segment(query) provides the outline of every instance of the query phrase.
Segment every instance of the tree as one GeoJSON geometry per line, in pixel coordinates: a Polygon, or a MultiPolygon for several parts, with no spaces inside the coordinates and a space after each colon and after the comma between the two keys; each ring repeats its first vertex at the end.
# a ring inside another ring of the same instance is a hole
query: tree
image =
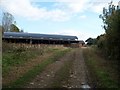
{"type": "Polygon", "coordinates": [[[96,43],[96,39],[90,38],[89,38],[84,42],[87,42],[87,45],[92,45],[96,43]]]}
{"type": "Polygon", "coordinates": [[[14,24],[11,24],[10,28],[10,32],[20,32],[19,28],[14,24]]]}
{"type": "Polygon", "coordinates": [[[120,48],[120,36],[119,38],[120,34],[120,6],[115,6],[111,3],[113,2],[110,2],[108,7],[110,8],[107,9],[103,8],[103,14],[100,15],[100,18],[102,18],[104,25],[105,32],[106,34],[105,36],[106,46],[105,46],[102,48],[106,47],[106,49],[108,57],[115,59],[120,60],[120,54],[119,56],[120,48]]]}
{"type": "Polygon", "coordinates": [[[2,22],[2,26],[4,31],[2,32],[20,32],[19,28],[16,26],[16,21],[14,21],[14,19],[13,15],[7,12],[4,12],[3,15],[2,22]]]}
{"type": "Polygon", "coordinates": [[[6,32],[10,31],[10,27],[13,22],[14,18],[13,15],[7,12],[4,12],[3,15],[2,21],[2,25],[4,29],[5,33],[6,32]]]}
{"type": "Polygon", "coordinates": [[[106,34],[102,34],[96,38],[97,42],[97,46],[101,51],[105,51],[102,53],[106,55],[106,34]]]}

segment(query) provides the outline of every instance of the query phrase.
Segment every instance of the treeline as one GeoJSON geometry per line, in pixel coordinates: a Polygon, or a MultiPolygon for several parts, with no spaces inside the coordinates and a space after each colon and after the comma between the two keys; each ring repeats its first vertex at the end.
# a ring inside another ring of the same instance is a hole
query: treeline
{"type": "Polygon", "coordinates": [[[113,5],[112,1],[111,3],[109,3],[108,9],[104,8],[103,9],[103,15],[102,13],[99,17],[102,19],[104,24],[103,27],[105,30],[105,34],[103,34],[99,36],[95,39],[90,38],[85,41],[88,42],[88,45],[93,45],[93,44],[97,46],[97,47],[108,59],[119,60],[120,60],[120,8],[119,4],[118,6],[113,5]]]}

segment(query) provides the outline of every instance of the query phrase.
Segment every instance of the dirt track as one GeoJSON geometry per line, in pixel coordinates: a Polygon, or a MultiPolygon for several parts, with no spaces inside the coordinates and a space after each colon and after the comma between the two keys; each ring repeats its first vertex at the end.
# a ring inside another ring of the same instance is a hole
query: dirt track
{"type": "Polygon", "coordinates": [[[90,78],[88,74],[88,73],[84,60],[82,53],[82,50],[80,49],[76,49],[74,50],[73,50],[65,55],[61,58],[59,59],[54,63],[48,66],[47,67],[42,73],[38,75],[30,82],[24,87],[27,88],[54,88],[50,85],[56,80],[54,80],[55,78],[56,72],[62,68],[65,64],[63,63],[68,62],[73,62],[72,65],[72,67],[69,72],[70,72],[68,80],[68,82],[62,85],[62,87],[69,88],[80,88],[84,86],[84,85],[81,84],[85,84],[85,85],[90,83],[90,78]]]}
{"type": "Polygon", "coordinates": [[[87,67],[86,67],[82,53],[82,50],[79,49],[75,51],[75,57],[72,70],[71,73],[69,83],[70,83],[69,87],[72,88],[80,88],[84,86],[85,84],[85,86],[90,84],[90,78],[88,74],[87,67]]]}

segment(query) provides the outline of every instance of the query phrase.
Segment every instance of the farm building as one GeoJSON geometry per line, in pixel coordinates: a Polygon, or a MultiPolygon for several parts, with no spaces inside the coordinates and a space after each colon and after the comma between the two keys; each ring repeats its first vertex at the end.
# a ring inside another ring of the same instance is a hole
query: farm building
{"type": "MultiPolygon", "coordinates": [[[[7,42],[10,43],[8,42],[15,43],[20,43],[35,44],[63,44],[64,45],[77,44],[81,43],[81,40],[80,42],[76,36],[61,35],[57,35],[47,34],[41,34],[29,33],[15,32],[4,32],[2,39],[2,40],[7,42]]],[[[82,45],[84,42],[83,40],[82,45]]]]}

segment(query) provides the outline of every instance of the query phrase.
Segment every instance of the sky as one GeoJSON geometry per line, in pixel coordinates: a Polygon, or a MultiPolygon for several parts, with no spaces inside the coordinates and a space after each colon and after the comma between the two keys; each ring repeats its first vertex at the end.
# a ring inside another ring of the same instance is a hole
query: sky
{"type": "MultiPolygon", "coordinates": [[[[0,3],[1,8],[0,13],[1,17],[3,12],[7,12],[11,13],[14,17],[14,19],[16,22],[16,24],[19,28],[24,30],[24,32],[32,33],[49,34],[68,35],[78,36],[79,40],[84,40],[84,41],[90,37],[95,38],[99,35],[100,35],[106,32],[104,30],[102,27],[103,23],[99,16],[102,12],[103,7],[108,7],[108,3],[112,2],[110,1],[112,0],[1,0],[0,3]]],[[[113,2],[116,6],[119,0],[113,0],[113,2]]]]}

